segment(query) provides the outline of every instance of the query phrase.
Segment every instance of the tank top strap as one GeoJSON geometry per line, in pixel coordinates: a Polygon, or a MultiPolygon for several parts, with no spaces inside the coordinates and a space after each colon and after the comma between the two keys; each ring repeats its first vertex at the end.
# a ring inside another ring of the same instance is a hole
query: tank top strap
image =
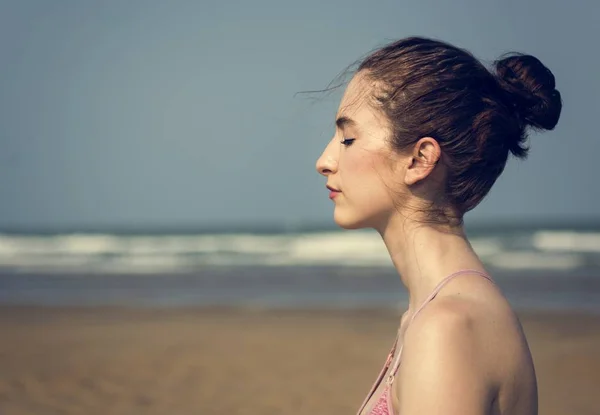
{"type": "MultiPolygon", "coordinates": [[[[426,299],[418,308],[407,323],[404,332],[416,317],[427,304],[432,301],[446,284],[455,277],[464,274],[476,274],[488,280],[493,283],[493,281],[490,276],[480,271],[472,269],[463,269],[447,276],[435,287],[426,299]]],[[[387,380],[387,383],[391,385],[393,381],[400,364],[403,346],[403,340],[398,352],[387,380]]]]}
{"type": "Polygon", "coordinates": [[[393,344],[390,352],[389,353],[385,363],[372,387],[361,405],[359,411],[358,409],[357,415],[359,415],[367,404],[369,400],[372,396],[377,388],[381,383],[386,372],[392,363],[392,360],[400,338],[400,333],[398,333],[393,344]]]}
{"type": "Polygon", "coordinates": [[[492,282],[493,282],[491,278],[486,274],[480,271],[472,269],[463,269],[447,276],[441,281],[437,285],[426,299],[415,312],[411,317],[407,326],[411,323],[427,304],[434,299],[444,286],[454,278],[460,275],[467,274],[476,274],[487,279],[492,282]]]}

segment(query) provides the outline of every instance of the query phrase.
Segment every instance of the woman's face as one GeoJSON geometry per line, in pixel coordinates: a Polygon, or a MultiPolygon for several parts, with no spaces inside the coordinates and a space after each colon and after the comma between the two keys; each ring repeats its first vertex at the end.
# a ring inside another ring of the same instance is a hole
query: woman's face
{"type": "Polygon", "coordinates": [[[334,220],[340,226],[347,229],[366,228],[379,228],[396,211],[394,202],[397,198],[402,175],[398,170],[397,155],[391,148],[388,140],[390,129],[384,116],[369,105],[369,95],[373,87],[373,82],[359,73],[350,82],[341,101],[336,118],[336,132],[317,161],[316,166],[318,172],[327,178],[327,186],[340,191],[332,193],[332,199],[335,205],[334,220]]]}

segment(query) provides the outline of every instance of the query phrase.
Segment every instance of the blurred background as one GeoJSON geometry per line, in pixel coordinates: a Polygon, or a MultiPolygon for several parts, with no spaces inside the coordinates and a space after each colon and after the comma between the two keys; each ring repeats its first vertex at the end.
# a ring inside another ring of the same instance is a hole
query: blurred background
{"type": "Polygon", "coordinates": [[[600,112],[600,59],[598,53],[600,3],[545,1],[337,1],[146,1],[0,0],[0,365],[0,414],[172,413],[177,414],[351,413],[357,410],[380,369],[393,340],[407,297],[379,236],[374,231],[341,231],[335,226],[324,180],[315,170],[315,162],[334,131],[334,117],[344,87],[329,94],[296,94],[326,88],[349,64],[390,41],[413,35],[437,38],[468,49],[487,64],[505,52],[518,51],[536,55],[554,74],[565,105],[556,130],[532,135],[529,160],[511,161],[485,201],[465,218],[471,241],[522,319],[537,364],[541,413],[600,414],[592,395],[600,389],[600,200],[596,158],[600,151],[595,122],[600,112]]]}

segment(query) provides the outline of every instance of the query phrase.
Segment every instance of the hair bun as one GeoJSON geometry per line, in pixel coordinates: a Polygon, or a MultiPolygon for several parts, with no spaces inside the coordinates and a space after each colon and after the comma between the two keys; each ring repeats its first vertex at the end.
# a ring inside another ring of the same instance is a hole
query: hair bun
{"type": "Polygon", "coordinates": [[[515,112],[524,127],[528,125],[538,129],[552,130],[558,122],[562,107],[561,93],[555,89],[555,78],[551,71],[534,56],[521,54],[512,54],[510,56],[499,59],[495,63],[498,81],[505,95],[505,101],[515,112]]]}

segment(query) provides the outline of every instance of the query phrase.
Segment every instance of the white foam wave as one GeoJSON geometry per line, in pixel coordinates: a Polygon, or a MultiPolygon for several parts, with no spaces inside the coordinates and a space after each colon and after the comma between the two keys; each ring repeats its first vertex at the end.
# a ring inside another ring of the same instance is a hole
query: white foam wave
{"type": "Polygon", "coordinates": [[[496,254],[504,249],[501,241],[496,238],[488,237],[490,238],[474,238],[470,241],[473,249],[478,255],[484,259],[492,255],[496,254]]]}
{"type": "Polygon", "coordinates": [[[553,254],[523,251],[517,252],[503,252],[488,258],[486,262],[498,268],[516,270],[573,270],[586,265],[582,256],[574,254],[553,254]]]}
{"type": "Polygon", "coordinates": [[[553,251],[587,252],[600,253],[600,233],[589,233],[567,232],[568,231],[558,232],[542,231],[534,234],[532,243],[534,247],[540,250],[553,251]]]}
{"type": "Polygon", "coordinates": [[[303,235],[291,241],[286,252],[282,257],[283,261],[291,264],[328,263],[342,265],[382,265],[389,266],[391,262],[387,251],[379,235],[372,233],[363,233],[334,232],[318,234],[303,235]]]}
{"type": "MultiPolygon", "coordinates": [[[[315,233],[266,235],[242,234],[121,236],[106,234],[80,234],[45,236],[0,235],[0,267],[18,270],[75,272],[134,273],[159,273],[196,270],[208,265],[265,265],[326,265],[392,267],[388,252],[379,235],[373,231],[336,231],[315,233]]],[[[590,264],[600,264],[595,254],[600,253],[600,234],[569,232],[536,232],[524,240],[523,235],[515,236],[512,240],[492,235],[471,239],[472,246],[485,262],[496,267],[511,269],[549,269],[566,270],[578,268],[590,264]],[[514,246],[518,246],[523,250],[515,251],[514,246]]]]}

